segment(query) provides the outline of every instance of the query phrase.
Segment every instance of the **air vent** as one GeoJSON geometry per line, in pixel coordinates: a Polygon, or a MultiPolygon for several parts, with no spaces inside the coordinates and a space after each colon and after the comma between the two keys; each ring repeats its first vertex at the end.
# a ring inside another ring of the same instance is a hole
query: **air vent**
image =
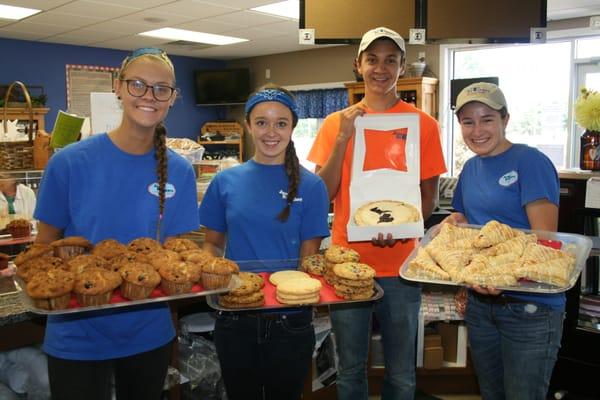
{"type": "Polygon", "coordinates": [[[163,47],[171,46],[175,47],[179,49],[183,49],[192,51],[205,49],[207,48],[214,47],[214,45],[183,40],[174,41],[162,44],[163,47]]]}

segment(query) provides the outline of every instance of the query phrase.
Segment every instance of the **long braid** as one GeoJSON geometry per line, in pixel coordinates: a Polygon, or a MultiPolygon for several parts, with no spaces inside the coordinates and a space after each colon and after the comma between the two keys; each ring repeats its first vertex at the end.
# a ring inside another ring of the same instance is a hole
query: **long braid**
{"type": "Polygon", "coordinates": [[[165,126],[160,122],[155,129],[154,135],[155,157],[157,161],[156,166],[156,171],[158,182],[159,204],[159,217],[157,225],[157,240],[160,241],[160,230],[162,219],[164,215],[166,192],[166,186],[168,174],[167,167],[167,151],[166,140],[167,132],[165,126]]]}
{"type": "Polygon", "coordinates": [[[294,143],[291,139],[286,148],[285,159],[285,170],[288,177],[288,185],[287,204],[285,208],[281,211],[277,217],[280,221],[285,222],[288,218],[291,210],[291,206],[297,194],[300,180],[300,164],[295,149],[294,143]]]}

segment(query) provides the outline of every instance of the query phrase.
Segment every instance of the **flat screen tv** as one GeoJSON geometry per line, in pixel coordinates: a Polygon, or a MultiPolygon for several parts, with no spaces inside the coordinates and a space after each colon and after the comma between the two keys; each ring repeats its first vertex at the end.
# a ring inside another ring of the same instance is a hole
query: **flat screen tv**
{"type": "Polygon", "coordinates": [[[240,104],[245,103],[250,92],[250,87],[249,70],[245,68],[239,69],[225,69],[197,70],[194,72],[195,76],[195,99],[196,105],[217,105],[240,104]]]}

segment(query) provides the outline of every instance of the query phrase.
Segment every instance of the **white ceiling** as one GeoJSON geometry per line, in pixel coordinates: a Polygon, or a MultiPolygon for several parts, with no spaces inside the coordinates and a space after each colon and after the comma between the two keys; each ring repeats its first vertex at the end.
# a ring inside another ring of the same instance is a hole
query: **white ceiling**
{"type": "MultiPolygon", "coordinates": [[[[36,41],[128,50],[148,46],[160,46],[171,54],[205,58],[226,59],[242,58],[310,49],[311,46],[300,45],[298,37],[298,21],[288,18],[271,16],[249,10],[254,7],[271,3],[279,0],[0,0],[0,4],[5,4],[40,9],[44,11],[18,22],[0,19],[0,37],[36,41]],[[245,38],[250,41],[232,45],[206,47],[206,45],[184,46],[169,45],[167,40],[138,36],[137,33],[164,27],[172,27],[245,38]]],[[[590,15],[600,15],[600,0],[548,0],[548,21],[590,15]]]]}

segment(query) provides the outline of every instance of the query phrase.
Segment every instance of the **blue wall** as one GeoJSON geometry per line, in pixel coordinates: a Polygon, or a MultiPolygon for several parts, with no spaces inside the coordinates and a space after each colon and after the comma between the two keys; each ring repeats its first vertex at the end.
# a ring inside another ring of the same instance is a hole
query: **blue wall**
{"type": "MultiPolygon", "coordinates": [[[[80,64],[118,67],[127,55],[126,51],[90,47],[66,45],[7,39],[0,39],[0,84],[9,84],[17,79],[28,85],[43,86],[48,99],[46,105],[50,109],[45,120],[46,131],[51,133],[59,108],[67,112],[65,64],[80,64]]],[[[193,70],[225,67],[224,61],[177,56],[170,56],[175,66],[177,85],[181,91],[180,97],[170,111],[166,121],[166,126],[171,137],[187,137],[195,139],[198,135],[204,122],[218,120],[224,113],[223,107],[199,107],[194,104],[194,85],[193,70]]]]}

